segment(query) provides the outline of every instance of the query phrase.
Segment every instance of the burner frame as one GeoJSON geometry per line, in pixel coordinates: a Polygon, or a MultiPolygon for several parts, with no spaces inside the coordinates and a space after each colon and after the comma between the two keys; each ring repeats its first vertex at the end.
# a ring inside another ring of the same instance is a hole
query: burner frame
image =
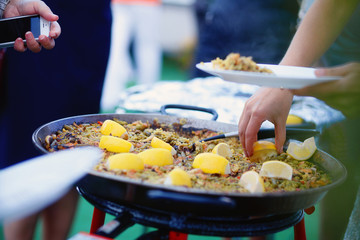
{"type": "MultiPolygon", "coordinates": [[[[240,216],[225,216],[211,217],[194,215],[190,213],[180,214],[176,212],[164,212],[159,210],[146,208],[142,206],[137,206],[121,205],[89,194],[79,187],[77,187],[78,192],[91,204],[95,207],[94,212],[92,226],[90,232],[107,237],[115,237],[135,223],[159,229],[159,231],[177,232],[189,234],[208,236],[231,237],[245,237],[266,235],[279,232],[293,226],[296,226],[303,222],[304,212],[303,210],[291,213],[276,215],[270,215],[262,217],[240,216]],[[117,222],[118,228],[115,228],[113,232],[109,232],[103,231],[102,226],[104,222],[105,213],[115,216],[114,222],[117,222]]],[[[299,231],[305,237],[305,228],[299,231]]]]}

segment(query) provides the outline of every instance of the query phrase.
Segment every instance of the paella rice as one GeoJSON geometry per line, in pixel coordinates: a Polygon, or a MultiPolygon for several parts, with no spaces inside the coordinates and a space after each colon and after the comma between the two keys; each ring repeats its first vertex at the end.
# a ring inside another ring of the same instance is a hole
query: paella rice
{"type": "Polygon", "coordinates": [[[245,71],[252,72],[269,73],[273,73],[270,69],[257,65],[255,61],[252,60],[252,57],[246,57],[242,56],[238,53],[231,53],[223,60],[219,58],[219,57],[211,61],[212,64],[215,69],[232,70],[245,71]]]}
{"type": "MultiPolygon", "coordinates": [[[[263,162],[271,160],[279,160],[288,164],[293,168],[292,180],[263,177],[265,192],[299,191],[306,189],[314,188],[326,185],[331,182],[330,176],[312,161],[302,161],[294,160],[290,155],[283,153],[270,156],[258,162],[253,162],[246,157],[237,138],[230,138],[215,140],[207,142],[199,142],[199,140],[220,133],[205,129],[186,131],[182,129],[182,125],[186,123],[185,119],[179,122],[170,125],[159,123],[156,118],[152,123],[148,122],[137,121],[128,123],[114,118],[113,120],[124,126],[128,133],[126,137],[128,141],[132,143],[134,147],[130,152],[136,154],[151,148],[151,141],[154,136],[170,144],[176,151],[174,158],[173,164],[159,167],[155,166],[145,165],[144,170],[137,171],[133,170],[122,170],[114,169],[110,170],[107,163],[107,159],[111,156],[115,154],[104,149],[104,157],[94,168],[94,170],[108,174],[125,176],[129,178],[138,179],[153,184],[164,184],[167,174],[175,168],[179,168],[187,172],[191,179],[191,187],[209,191],[224,192],[246,192],[248,191],[239,184],[239,180],[242,174],[247,171],[255,171],[259,173],[263,162]],[[194,169],[192,166],[194,159],[198,154],[206,152],[211,152],[216,145],[222,142],[228,144],[232,152],[232,156],[228,158],[231,170],[230,174],[209,174],[205,173],[200,169],[194,169]]],[[[51,152],[71,148],[83,146],[99,146],[100,139],[102,135],[100,131],[102,123],[101,121],[94,123],[74,123],[70,125],[66,125],[60,130],[46,137],[44,143],[44,147],[51,152]]]]}

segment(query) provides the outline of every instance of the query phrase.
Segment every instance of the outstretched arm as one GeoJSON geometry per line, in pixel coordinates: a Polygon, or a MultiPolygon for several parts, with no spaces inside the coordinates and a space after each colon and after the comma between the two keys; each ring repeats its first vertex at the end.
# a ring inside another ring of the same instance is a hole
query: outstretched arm
{"type": "MultiPolygon", "coordinates": [[[[360,0],[317,0],[311,7],[300,25],[283,59],[280,64],[283,65],[306,66],[310,66],[323,55],[341,32],[343,28],[351,16],[360,0]]],[[[240,139],[247,156],[251,156],[253,151],[253,144],[257,139],[257,133],[262,123],[267,119],[275,125],[275,142],[278,152],[282,151],[283,146],[285,139],[286,119],[289,112],[293,97],[293,92],[286,89],[262,88],[251,97],[246,103],[238,125],[240,139]]]]}
{"type": "Polygon", "coordinates": [[[316,0],[309,9],[299,27],[283,59],[280,64],[283,65],[307,66],[312,66],[314,62],[318,60],[329,48],[339,35],[355,10],[360,1],[358,0],[316,0]]]}

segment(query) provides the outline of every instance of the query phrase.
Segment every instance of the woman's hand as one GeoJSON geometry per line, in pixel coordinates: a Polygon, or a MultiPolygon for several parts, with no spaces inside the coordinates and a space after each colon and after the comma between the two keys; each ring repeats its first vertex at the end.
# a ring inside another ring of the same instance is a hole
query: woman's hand
{"type": "Polygon", "coordinates": [[[39,1],[35,0],[34,1],[16,0],[11,0],[5,9],[4,14],[4,18],[6,18],[25,15],[38,14],[48,21],[52,22],[50,32],[49,37],[44,35],[40,35],[38,41],[36,41],[32,33],[28,31],[25,35],[26,43],[26,47],[23,42],[23,39],[19,38],[15,40],[14,49],[20,52],[24,52],[28,48],[34,52],[40,52],[41,48],[43,47],[48,50],[53,48],[55,45],[55,40],[60,36],[61,32],[60,26],[57,21],[59,18],[57,15],[53,14],[51,10],[43,1],[39,1]]]}
{"type": "Polygon", "coordinates": [[[341,76],[342,78],[338,80],[319,84],[311,86],[296,90],[292,90],[292,93],[297,95],[304,96],[312,96],[325,101],[328,105],[341,111],[345,116],[350,117],[359,117],[360,115],[360,62],[354,62],[331,68],[326,68],[318,69],[314,72],[318,77],[325,76],[341,76]]]}
{"type": "Polygon", "coordinates": [[[273,123],[275,127],[275,144],[278,152],[281,153],[286,137],[286,120],[292,103],[293,95],[289,90],[273,88],[262,88],[254,94],[246,103],[238,125],[238,128],[240,140],[245,152],[246,156],[250,157],[253,153],[253,145],[257,140],[257,134],[263,122],[267,120],[273,123]]]}

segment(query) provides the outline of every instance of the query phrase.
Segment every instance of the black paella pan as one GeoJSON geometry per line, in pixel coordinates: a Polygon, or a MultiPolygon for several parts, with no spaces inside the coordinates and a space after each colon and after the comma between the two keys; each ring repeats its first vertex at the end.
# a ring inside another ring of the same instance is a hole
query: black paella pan
{"type": "MultiPolygon", "coordinates": [[[[147,183],[121,176],[116,176],[91,170],[87,174],[84,178],[77,183],[77,186],[89,194],[109,201],[127,206],[134,206],[147,209],[148,208],[155,209],[159,211],[167,211],[207,216],[260,216],[274,214],[292,213],[313,206],[322,199],[329,190],[344,181],[346,177],[346,170],[342,163],[328,154],[321,150],[318,150],[311,159],[329,174],[332,180],[331,184],[317,188],[292,192],[262,193],[251,194],[249,193],[227,193],[213,192],[197,189],[174,186],[159,185],[147,183]]],[[[46,136],[62,129],[65,124],[80,123],[93,123],[99,121],[116,118],[127,122],[131,122],[139,120],[152,123],[156,117],[160,123],[168,124],[179,123],[181,117],[163,115],[145,114],[95,114],[89,115],[75,116],[54,121],[46,124],[38,128],[33,134],[33,141],[37,149],[44,153],[48,152],[43,146],[44,140],[46,136]]],[[[228,132],[237,131],[236,125],[206,120],[187,118],[187,123],[182,126],[183,130],[204,129],[208,129],[216,131],[228,132]]]]}

